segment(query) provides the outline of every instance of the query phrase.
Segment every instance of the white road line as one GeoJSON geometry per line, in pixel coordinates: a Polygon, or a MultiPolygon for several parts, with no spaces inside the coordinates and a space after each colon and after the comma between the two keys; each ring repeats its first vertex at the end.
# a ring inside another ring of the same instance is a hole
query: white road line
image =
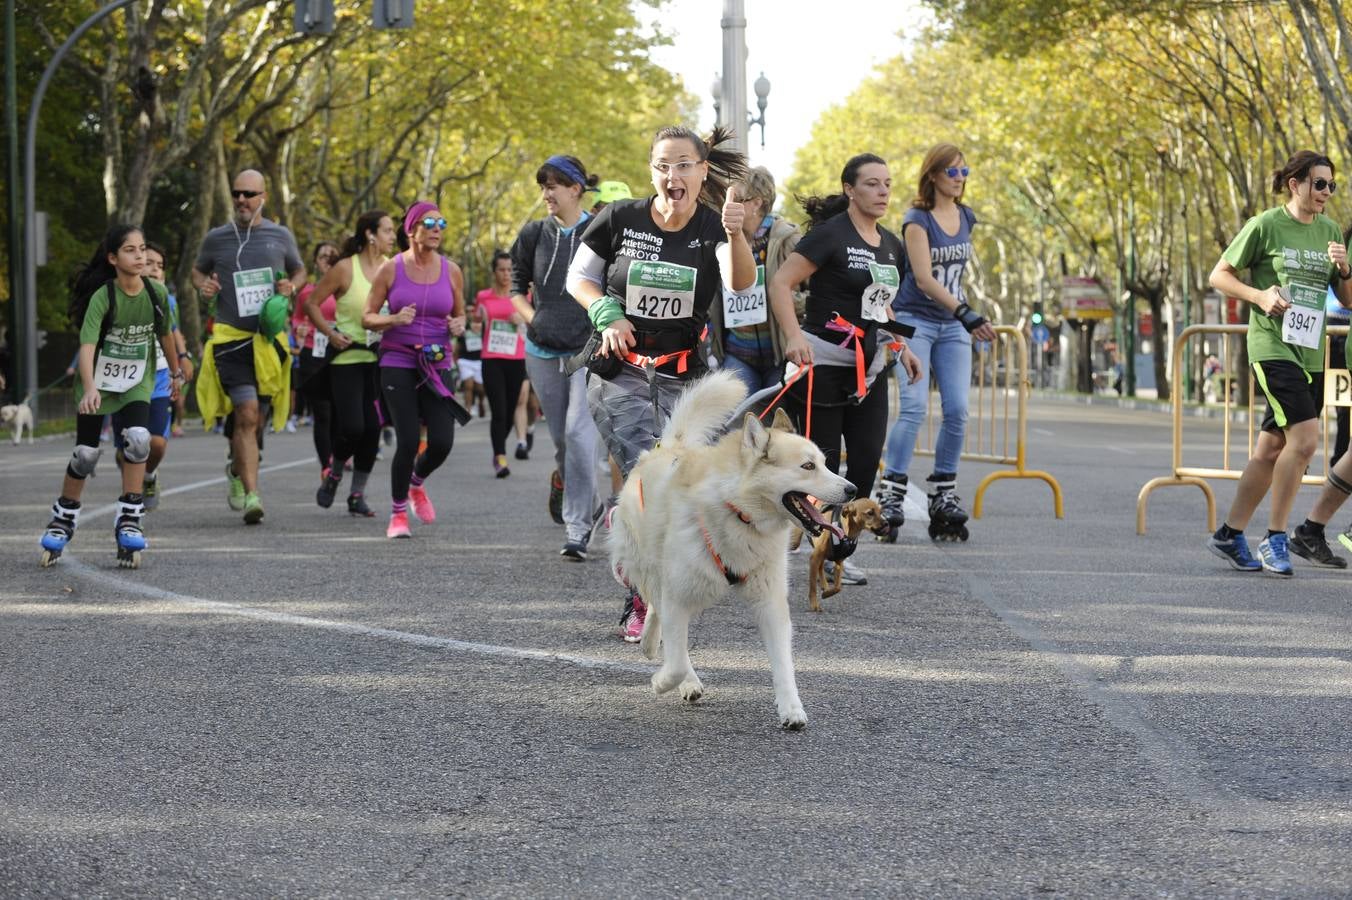
{"type": "MultiPolygon", "coordinates": [[[[123,592],[134,593],[216,614],[227,615],[279,624],[323,630],[393,641],[416,646],[516,659],[557,662],[598,670],[606,670],[648,675],[657,670],[655,666],[602,659],[542,650],[493,645],[363,625],[356,623],[310,617],[226,602],[195,597],[123,579],[89,566],[70,553],[64,553],[60,564],[81,577],[123,592]]],[[[162,497],[226,483],[223,476],[178,486],[161,493],[162,497]]],[[[310,464],[314,459],[307,458],[262,468],[259,474],[310,464]]],[[[107,515],[116,509],[115,503],[88,511],[86,515],[107,515]]]]}
{"type": "Polygon", "coordinates": [[[1055,432],[1044,428],[1036,427],[1030,427],[1030,431],[1044,436],[1055,437],[1055,432]]]}
{"type": "Polygon", "coordinates": [[[107,585],[113,589],[195,608],[207,613],[247,618],[271,623],[323,630],[393,641],[410,645],[507,658],[565,663],[591,669],[608,670],[650,675],[657,667],[542,650],[501,646],[383,628],[338,620],[323,619],[248,606],[241,604],[199,598],[119,578],[94,568],[66,554],[60,563],[82,578],[107,585]]]}

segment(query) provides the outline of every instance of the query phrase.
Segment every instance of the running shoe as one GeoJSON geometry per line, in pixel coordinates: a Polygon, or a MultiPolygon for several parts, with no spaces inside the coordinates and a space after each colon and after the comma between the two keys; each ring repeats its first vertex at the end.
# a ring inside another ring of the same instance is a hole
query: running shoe
{"type": "Polygon", "coordinates": [[[367,504],[362,493],[358,492],[354,492],[347,497],[347,507],[351,516],[368,518],[376,516],[374,512],[367,504]]]}
{"type": "Polygon", "coordinates": [[[341,481],[341,472],[335,474],[331,468],[326,467],[323,471],[321,484],[316,493],[316,501],[318,506],[326,509],[331,507],[335,499],[337,491],[341,481]]]}
{"type": "Polygon", "coordinates": [[[185,436],[185,432],[183,428],[180,424],[175,424],[171,430],[171,437],[180,438],[185,436]]]}
{"type": "Polygon", "coordinates": [[[550,489],[548,503],[549,514],[555,523],[561,525],[565,524],[562,509],[564,490],[564,483],[560,472],[556,469],[552,473],[550,479],[550,489]]]}
{"type": "MultiPolygon", "coordinates": [[[[841,581],[842,585],[867,585],[867,578],[865,572],[847,559],[843,564],[843,573],[841,581]]],[[[828,560],[825,564],[825,572],[828,578],[834,579],[835,563],[828,560]]]]}
{"type": "Polygon", "coordinates": [[[528,452],[533,450],[534,436],[533,425],[532,428],[527,430],[526,441],[526,449],[528,452]]]}
{"type": "Polygon", "coordinates": [[[1322,535],[1313,535],[1298,526],[1289,535],[1289,550],[1299,556],[1319,566],[1340,569],[1347,569],[1347,561],[1343,558],[1335,555],[1322,535]]]}
{"type": "Polygon", "coordinates": [[[436,515],[435,509],[423,486],[409,488],[408,499],[415,516],[424,524],[430,524],[435,521],[436,515]]]}
{"type": "Polygon", "coordinates": [[[622,635],[625,642],[632,643],[637,643],[641,640],[646,616],[646,606],[637,592],[631,592],[626,604],[626,609],[621,621],[622,635]]]}
{"type": "Polygon", "coordinates": [[[493,464],[496,478],[507,478],[511,474],[507,462],[507,457],[503,454],[494,455],[493,464]]]}
{"type": "Polygon", "coordinates": [[[297,421],[295,417],[291,415],[286,422],[284,428],[287,433],[296,433],[297,429],[297,421]]]}
{"type": "Polygon", "coordinates": [[[402,512],[392,514],[388,525],[386,534],[389,539],[411,538],[411,533],[408,521],[407,513],[402,512]]]}
{"type": "Polygon", "coordinates": [[[395,438],[395,432],[394,427],[386,426],[382,428],[382,433],[381,435],[384,446],[389,447],[393,446],[395,438]]]}
{"type": "Polygon", "coordinates": [[[1258,547],[1258,553],[1263,570],[1282,576],[1293,576],[1293,571],[1288,552],[1288,539],[1285,532],[1270,535],[1261,542],[1258,547]]]}
{"type": "Polygon", "coordinates": [[[561,550],[560,555],[567,559],[574,561],[585,561],[587,558],[587,542],[580,540],[568,540],[561,550]]]}
{"type": "Polygon", "coordinates": [[[243,511],[243,517],[245,524],[250,525],[258,524],[264,518],[264,510],[257,492],[248,492],[245,497],[243,511]]]}
{"type": "Polygon", "coordinates": [[[246,492],[242,480],[233,472],[232,463],[227,462],[225,468],[225,474],[228,481],[228,491],[227,502],[230,509],[237,512],[244,510],[246,499],[246,492]]]}
{"type": "Polygon", "coordinates": [[[1212,552],[1228,561],[1236,569],[1242,571],[1261,571],[1263,564],[1251,554],[1245,536],[1240,533],[1228,541],[1224,541],[1213,534],[1208,543],[1208,547],[1212,552]]]}
{"type": "Polygon", "coordinates": [[[143,502],[144,508],[148,511],[158,508],[158,499],[159,493],[157,477],[153,475],[145,477],[143,484],[143,502]]]}
{"type": "Polygon", "coordinates": [[[527,460],[529,457],[529,448],[525,442],[518,442],[515,449],[515,458],[518,460],[527,460]]]}

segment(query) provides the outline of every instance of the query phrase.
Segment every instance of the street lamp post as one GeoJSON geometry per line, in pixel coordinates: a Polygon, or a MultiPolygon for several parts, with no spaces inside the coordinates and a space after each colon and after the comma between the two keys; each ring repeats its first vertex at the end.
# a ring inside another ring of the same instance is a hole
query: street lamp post
{"type": "MultiPolygon", "coordinates": [[[[762,71],[753,86],[757,97],[758,117],[751,117],[749,111],[745,113],[747,120],[748,131],[752,126],[759,126],[761,130],[761,147],[765,147],[765,112],[768,105],[768,95],[771,89],[771,84],[762,71]]],[[[723,79],[716,73],[710,89],[715,113],[715,127],[722,122],[723,79]]]]}
{"type": "Polygon", "coordinates": [[[714,122],[715,127],[719,126],[721,119],[722,97],[722,79],[720,75],[716,73],[710,89],[713,100],[713,105],[715,117],[714,122]]]}
{"type": "Polygon", "coordinates": [[[744,135],[747,119],[745,64],[747,53],[745,42],[746,19],[744,13],[744,0],[725,0],[721,24],[723,33],[722,54],[722,109],[726,115],[725,121],[733,128],[733,143],[736,149],[745,152],[747,147],[744,135]]]}

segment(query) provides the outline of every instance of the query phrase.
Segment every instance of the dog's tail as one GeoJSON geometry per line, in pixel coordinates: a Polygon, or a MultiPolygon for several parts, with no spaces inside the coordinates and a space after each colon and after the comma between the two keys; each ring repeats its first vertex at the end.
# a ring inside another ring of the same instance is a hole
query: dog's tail
{"type": "Polygon", "coordinates": [[[724,431],[729,417],[746,396],[746,385],[732,372],[720,371],[702,378],[685,390],[676,403],[661,436],[661,444],[666,445],[681,444],[692,446],[712,444],[724,431]]]}

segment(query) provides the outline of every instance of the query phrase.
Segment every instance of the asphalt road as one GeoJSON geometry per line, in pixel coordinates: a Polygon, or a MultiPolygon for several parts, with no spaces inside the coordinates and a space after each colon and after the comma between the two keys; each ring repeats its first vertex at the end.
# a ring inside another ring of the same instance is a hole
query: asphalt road
{"type": "MultiPolygon", "coordinates": [[[[262,526],[247,528],[225,506],[221,438],[200,434],[172,442],[142,570],[115,569],[109,507],[117,488],[110,464],[90,483],[82,529],[58,568],[39,570],[37,542],[70,448],[66,438],[0,451],[0,896],[473,896],[1334,896],[1352,894],[1352,668],[1348,619],[1350,574],[1300,566],[1294,579],[1234,573],[1204,549],[1204,507],[1198,490],[1165,489],[1151,501],[1148,536],[1135,535],[1135,493],[1169,466],[1169,420],[1159,414],[1035,401],[1028,464],[1054,473],[1065,489],[1066,519],[1053,518],[1050,491],[1040,481],[995,483],[968,544],[931,544],[920,521],[908,521],[898,545],[861,544],[869,581],[806,613],[805,557],[794,558],[795,653],[808,730],[778,730],[766,661],[747,609],[732,604],[708,611],[694,629],[694,659],[708,692],[696,706],[649,693],[646,661],[616,636],[621,595],[600,558],[573,564],[558,557],[564,534],[546,517],[549,436],[504,481],[492,478],[485,422],[460,431],[449,464],[428,483],[441,518],[401,543],[383,538],[389,468],[379,463],[370,496],[383,517],[360,521],[313,504],[317,475],[307,432],[268,437],[262,526]]],[[[1219,422],[1189,420],[1188,447],[1199,463],[1219,440],[1219,422]]],[[[968,502],[987,465],[964,465],[959,491],[968,502]]],[[[1217,485],[1223,512],[1233,485],[1217,485]]]]}

